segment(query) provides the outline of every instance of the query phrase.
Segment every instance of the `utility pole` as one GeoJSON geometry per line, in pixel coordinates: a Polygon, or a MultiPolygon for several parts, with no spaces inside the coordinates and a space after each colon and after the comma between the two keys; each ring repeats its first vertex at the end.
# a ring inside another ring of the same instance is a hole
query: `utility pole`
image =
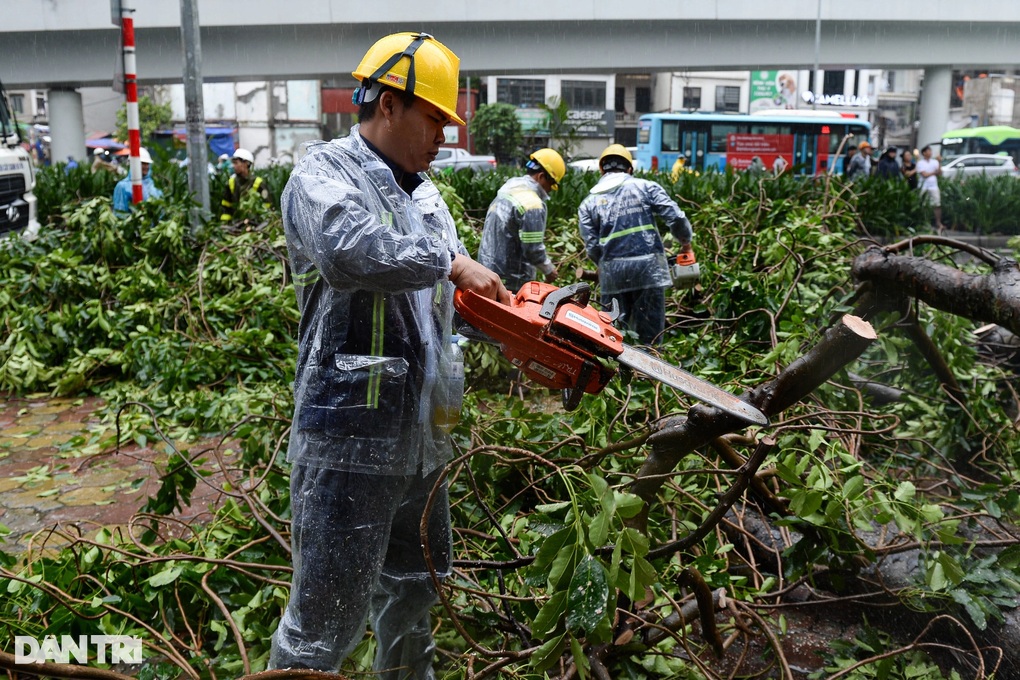
{"type": "Polygon", "coordinates": [[[138,100],[134,21],[133,14],[135,10],[133,0],[115,0],[112,4],[112,10],[120,16],[123,75],[123,88],[126,99],[126,115],[130,156],[129,164],[132,189],[132,204],[138,204],[143,201],[143,181],[140,158],[141,139],[138,100]]]}
{"type": "Polygon", "coordinates": [[[820,90],[817,83],[819,68],[820,50],[821,4],[822,0],[817,0],[817,13],[815,29],[814,64],[814,69],[809,80],[814,89],[812,100],[812,109],[817,110],[817,95],[820,90]]]}
{"type": "Polygon", "coordinates": [[[471,123],[473,98],[471,90],[471,80],[470,76],[466,76],[466,109],[465,114],[466,148],[469,153],[475,153],[471,142],[470,123],[471,123]]]}
{"type": "Polygon", "coordinates": [[[208,155],[206,142],[203,95],[202,87],[200,25],[198,13],[197,0],[180,0],[182,49],[184,54],[184,81],[187,139],[189,192],[196,199],[198,206],[193,207],[191,213],[191,225],[193,233],[197,232],[210,214],[210,203],[208,169],[208,155]]]}

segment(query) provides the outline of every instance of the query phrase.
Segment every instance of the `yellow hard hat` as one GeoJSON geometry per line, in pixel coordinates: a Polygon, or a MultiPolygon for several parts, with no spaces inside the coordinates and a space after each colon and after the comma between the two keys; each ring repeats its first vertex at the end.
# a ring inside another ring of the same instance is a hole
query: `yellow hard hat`
{"type": "Polygon", "coordinates": [[[532,153],[529,158],[540,166],[543,171],[552,179],[552,189],[557,189],[566,172],[566,165],[561,155],[553,149],[549,148],[542,148],[532,153]]]}
{"type": "Polygon", "coordinates": [[[389,35],[380,39],[369,49],[352,75],[360,81],[377,82],[411,94],[433,104],[462,126],[466,122],[457,114],[459,65],[459,58],[443,44],[428,34],[407,32],[389,35]]]}
{"type": "Polygon", "coordinates": [[[633,168],[633,158],[630,152],[622,144],[612,144],[605,148],[599,158],[599,166],[601,170],[603,164],[603,160],[609,157],[619,157],[627,161],[631,168],[633,168]]]}

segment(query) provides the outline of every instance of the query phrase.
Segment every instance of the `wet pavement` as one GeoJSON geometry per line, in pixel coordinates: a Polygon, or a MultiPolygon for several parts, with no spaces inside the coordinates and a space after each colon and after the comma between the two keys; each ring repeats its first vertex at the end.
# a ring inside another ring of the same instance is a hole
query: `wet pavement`
{"type": "MultiPolygon", "coordinates": [[[[104,405],[98,398],[11,397],[0,395],[0,524],[10,530],[0,548],[9,553],[22,552],[31,542],[33,546],[59,547],[68,540],[48,533],[49,529],[56,528],[91,537],[101,527],[124,527],[158,489],[160,471],[166,459],[166,445],[161,441],[144,448],[136,444],[100,449],[92,440],[105,429],[97,413],[104,405]]],[[[202,519],[220,498],[219,491],[199,482],[192,497],[191,506],[176,516],[186,520],[202,519]]]]}

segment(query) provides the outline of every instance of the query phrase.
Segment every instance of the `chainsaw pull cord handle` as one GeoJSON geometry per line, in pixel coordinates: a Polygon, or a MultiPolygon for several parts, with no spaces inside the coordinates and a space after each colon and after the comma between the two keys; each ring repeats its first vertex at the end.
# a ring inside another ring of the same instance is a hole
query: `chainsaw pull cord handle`
{"type": "Polygon", "coordinates": [[[571,302],[581,307],[587,306],[590,299],[591,289],[589,283],[581,281],[552,291],[544,299],[538,316],[551,320],[555,315],[557,308],[563,304],[571,302]]]}

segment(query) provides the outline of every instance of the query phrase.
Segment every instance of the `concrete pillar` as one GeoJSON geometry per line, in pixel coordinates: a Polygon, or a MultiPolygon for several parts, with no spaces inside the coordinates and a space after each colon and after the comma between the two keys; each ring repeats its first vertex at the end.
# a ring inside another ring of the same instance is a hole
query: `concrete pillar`
{"type": "MultiPolygon", "coordinates": [[[[949,120],[949,107],[952,83],[952,74],[950,66],[932,66],[924,69],[924,76],[919,115],[919,126],[917,142],[918,148],[922,148],[926,145],[938,143],[943,133],[947,131],[949,120]]],[[[939,148],[935,146],[935,154],[939,154],[939,148]]]]}
{"type": "Polygon", "coordinates": [[[84,120],[81,94],[75,90],[50,89],[48,96],[49,121],[51,141],[51,159],[53,163],[66,162],[69,155],[80,162],[88,159],[85,144],[84,120]]]}

